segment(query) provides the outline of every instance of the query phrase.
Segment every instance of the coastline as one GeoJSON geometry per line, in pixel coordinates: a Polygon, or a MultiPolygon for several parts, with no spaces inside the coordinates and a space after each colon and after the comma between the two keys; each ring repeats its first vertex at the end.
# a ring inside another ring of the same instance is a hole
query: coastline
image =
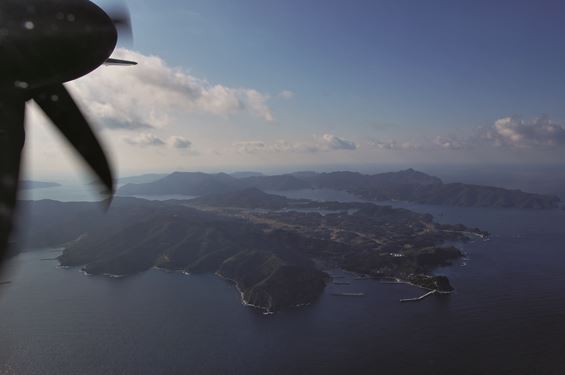
{"type": "MultiPolygon", "coordinates": [[[[271,315],[275,313],[276,312],[264,307],[256,305],[255,305],[247,301],[244,295],[244,292],[240,289],[239,284],[238,282],[232,279],[225,276],[218,272],[215,272],[214,275],[215,275],[222,279],[231,283],[236,289],[239,292],[242,305],[256,309],[261,310],[262,310],[264,315],[271,315]]],[[[299,306],[298,304],[297,307],[299,306]]]]}

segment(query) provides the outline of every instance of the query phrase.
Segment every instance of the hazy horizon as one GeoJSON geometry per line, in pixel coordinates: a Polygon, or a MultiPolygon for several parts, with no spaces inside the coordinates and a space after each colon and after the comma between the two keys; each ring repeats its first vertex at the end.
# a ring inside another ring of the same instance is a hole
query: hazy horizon
{"type": "MultiPolygon", "coordinates": [[[[321,173],[327,172],[348,171],[370,174],[399,171],[408,169],[412,169],[438,177],[447,183],[455,182],[472,184],[493,186],[510,189],[519,189],[527,192],[556,195],[565,200],[565,169],[560,165],[493,165],[411,164],[392,164],[382,165],[358,164],[356,165],[340,165],[281,167],[277,168],[255,167],[251,166],[247,168],[208,168],[188,170],[146,170],[117,176],[117,183],[126,178],[147,175],[166,175],[176,172],[230,173],[244,172],[256,172],[268,175],[274,175],[305,171],[311,171],[321,173]]],[[[94,182],[95,187],[95,178],[82,170],[76,170],[69,173],[34,176],[24,173],[23,178],[29,180],[59,183],[67,187],[74,187],[72,193],[78,190],[95,200],[99,199],[96,188],[89,186],[94,182]]],[[[46,198],[53,199],[65,192],[58,192],[53,196],[42,189],[27,193],[27,198],[40,199],[46,198]]]]}

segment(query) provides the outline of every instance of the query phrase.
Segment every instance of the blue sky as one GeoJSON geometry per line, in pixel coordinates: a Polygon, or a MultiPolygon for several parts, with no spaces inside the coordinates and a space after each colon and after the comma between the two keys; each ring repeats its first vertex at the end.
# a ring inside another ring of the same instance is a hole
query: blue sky
{"type": "MultiPolygon", "coordinates": [[[[124,47],[139,54],[133,57],[158,56],[169,72],[182,70],[186,77],[202,80],[204,86],[249,90],[234,94],[242,110],[183,106],[166,125],[104,132],[122,170],[139,170],[144,167],[167,170],[230,166],[259,166],[270,163],[299,165],[366,162],[400,163],[421,162],[559,162],[565,154],[565,3],[558,1],[436,1],[397,0],[391,1],[206,0],[178,1],[131,0],[129,4],[134,24],[135,44],[124,47]],[[191,143],[185,154],[178,155],[155,146],[165,146],[175,136],[191,143]],[[142,165],[133,163],[131,159],[148,161],[142,165]],[[125,140],[128,146],[116,143],[115,139],[125,140]],[[253,99],[256,91],[261,97],[253,99]]],[[[94,107],[92,89],[79,82],[77,86],[87,93],[85,107],[94,107]]],[[[115,90],[106,95],[126,95],[115,90]]],[[[109,1],[99,0],[104,7],[109,1]]]]}
{"type": "Polygon", "coordinates": [[[139,1],[130,3],[136,26],[136,48],[143,52],[159,54],[172,64],[187,67],[197,75],[235,86],[248,86],[271,92],[290,88],[301,96],[304,107],[291,108],[300,115],[350,119],[357,124],[378,122],[416,126],[456,127],[478,125],[504,115],[537,116],[544,113],[561,118],[565,117],[565,4],[559,1],[326,1],[274,1],[270,0],[204,1],[168,1],[166,6],[156,1],[139,1]]]}

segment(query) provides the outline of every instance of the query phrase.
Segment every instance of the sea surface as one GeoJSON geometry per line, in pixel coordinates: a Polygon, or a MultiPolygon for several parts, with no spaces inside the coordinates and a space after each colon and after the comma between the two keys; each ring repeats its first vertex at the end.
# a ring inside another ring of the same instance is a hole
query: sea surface
{"type": "MultiPolygon", "coordinates": [[[[468,257],[456,265],[438,270],[438,274],[448,275],[457,292],[449,296],[432,296],[418,303],[399,303],[400,299],[423,295],[420,289],[405,285],[384,284],[374,280],[360,280],[336,270],[331,272],[341,276],[352,285],[330,285],[315,304],[267,315],[241,304],[240,297],[233,285],[212,275],[190,275],[153,270],[123,279],[84,276],[77,268],[61,269],[53,259],[61,250],[47,249],[23,253],[10,261],[9,270],[0,281],[12,281],[0,287],[0,374],[372,374],[565,374],[565,210],[539,211],[458,208],[438,207],[392,202],[393,205],[432,213],[439,222],[460,223],[490,231],[492,235],[488,241],[479,240],[462,246],[468,257]],[[366,292],[366,297],[336,297],[331,292],[366,292]]],[[[291,193],[296,197],[348,200],[345,196],[322,192],[305,191],[291,193]]]]}
{"type": "MultiPolygon", "coordinates": [[[[101,200],[101,196],[99,193],[103,189],[97,189],[96,185],[86,185],[77,183],[67,184],[69,183],[58,186],[45,188],[30,189],[21,191],[19,199],[24,200],[54,200],[64,202],[95,202],[101,200]]],[[[143,199],[161,201],[179,199],[191,199],[196,197],[194,196],[175,194],[170,194],[168,195],[134,195],[130,196],[143,199]]]]}

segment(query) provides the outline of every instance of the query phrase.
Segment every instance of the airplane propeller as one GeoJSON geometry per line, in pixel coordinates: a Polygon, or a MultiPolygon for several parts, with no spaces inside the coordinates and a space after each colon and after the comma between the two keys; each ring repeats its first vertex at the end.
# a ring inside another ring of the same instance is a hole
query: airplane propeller
{"type": "Polygon", "coordinates": [[[95,173],[106,188],[105,195],[111,196],[114,191],[113,173],[103,150],[98,140],[92,130],[88,121],[83,114],[66,88],[63,84],[57,84],[40,89],[33,95],[33,99],[44,112],[61,133],[71,144],[95,173]]]}
{"type": "Polygon", "coordinates": [[[118,36],[121,40],[129,43],[133,43],[133,33],[131,20],[130,13],[128,7],[124,4],[115,4],[108,8],[107,7],[107,12],[112,20],[114,25],[118,32],[118,36]]]}
{"type": "Polygon", "coordinates": [[[8,245],[16,203],[20,170],[21,154],[25,139],[24,123],[25,119],[25,102],[34,100],[55,126],[74,148],[105,187],[104,196],[109,205],[115,188],[112,168],[101,145],[86,118],[64,84],[87,74],[101,65],[135,65],[135,62],[116,59],[110,57],[117,44],[118,36],[132,41],[131,19],[126,6],[116,6],[105,12],[89,0],[3,0],[0,4],[0,23],[3,27],[0,42],[0,144],[0,265],[4,259],[8,245]]]}

